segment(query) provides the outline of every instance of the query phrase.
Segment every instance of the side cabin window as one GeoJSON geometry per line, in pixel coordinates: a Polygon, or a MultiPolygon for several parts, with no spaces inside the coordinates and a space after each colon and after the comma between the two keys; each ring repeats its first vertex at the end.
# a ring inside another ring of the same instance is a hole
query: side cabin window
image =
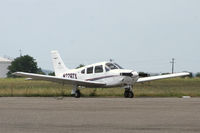
{"type": "Polygon", "coordinates": [[[87,74],[92,74],[93,72],[93,67],[89,67],[88,69],[87,67],[87,74]]]}
{"type": "Polygon", "coordinates": [[[85,70],[84,68],[81,72],[81,74],[85,74],[85,70]]]}
{"type": "Polygon", "coordinates": [[[102,73],[103,71],[103,66],[101,65],[97,66],[95,66],[95,73],[102,73]]]}

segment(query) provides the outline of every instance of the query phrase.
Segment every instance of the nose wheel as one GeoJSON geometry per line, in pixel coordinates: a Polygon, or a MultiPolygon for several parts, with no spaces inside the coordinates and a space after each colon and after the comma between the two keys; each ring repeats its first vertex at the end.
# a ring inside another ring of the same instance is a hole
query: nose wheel
{"type": "Polygon", "coordinates": [[[125,88],[124,97],[127,98],[133,98],[134,96],[134,95],[133,91],[129,88],[125,88]]]}

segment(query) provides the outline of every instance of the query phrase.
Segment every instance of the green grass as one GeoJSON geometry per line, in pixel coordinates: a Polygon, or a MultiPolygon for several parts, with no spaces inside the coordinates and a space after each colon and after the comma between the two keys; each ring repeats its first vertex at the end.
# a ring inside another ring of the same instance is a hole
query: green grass
{"type": "MultiPolygon", "coordinates": [[[[2,97],[15,96],[19,96],[34,97],[32,96],[45,97],[70,96],[72,86],[63,85],[55,83],[43,81],[38,81],[30,80],[26,81],[25,79],[21,78],[14,79],[10,78],[11,79],[0,79],[0,96],[2,97]]],[[[155,81],[144,83],[139,83],[134,86],[134,90],[136,98],[137,97],[179,97],[187,95],[194,97],[199,97],[200,95],[200,78],[188,79],[180,78],[176,78],[174,79],[168,79],[155,81]]],[[[89,88],[82,88],[81,90],[82,96],[89,97],[123,97],[124,89],[118,88],[95,88],[97,89],[89,88]]]]}
{"type": "Polygon", "coordinates": [[[198,97],[200,96],[200,78],[196,78],[192,79],[188,78],[184,79],[185,78],[176,78],[174,79],[168,79],[155,81],[149,82],[151,83],[138,84],[134,87],[136,88],[135,91],[136,96],[144,96],[161,97],[179,97],[189,95],[187,96],[198,97]]]}

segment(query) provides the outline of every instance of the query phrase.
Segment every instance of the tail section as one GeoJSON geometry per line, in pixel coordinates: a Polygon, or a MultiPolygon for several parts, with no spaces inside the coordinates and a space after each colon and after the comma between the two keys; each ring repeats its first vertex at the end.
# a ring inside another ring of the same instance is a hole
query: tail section
{"type": "Polygon", "coordinates": [[[55,75],[58,76],[62,76],[65,72],[69,70],[65,65],[63,61],[60,56],[59,52],[57,51],[51,51],[52,60],[54,69],[55,71],[55,75]]]}

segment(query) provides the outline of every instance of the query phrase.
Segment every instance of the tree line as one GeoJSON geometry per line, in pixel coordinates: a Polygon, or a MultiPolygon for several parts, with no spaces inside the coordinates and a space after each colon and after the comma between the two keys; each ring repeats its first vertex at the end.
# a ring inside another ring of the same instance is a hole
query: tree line
{"type": "MultiPolygon", "coordinates": [[[[7,77],[17,77],[14,75],[11,74],[15,72],[20,72],[18,71],[23,72],[34,73],[41,74],[45,75],[45,74],[40,67],[38,67],[36,60],[32,57],[28,55],[23,55],[25,56],[21,56],[16,58],[12,61],[10,66],[8,68],[9,72],[8,70],[7,77]]],[[[53,72],[48,74],[51,75],[52,75],[52,76],[56,74],[53,72]]]]}

